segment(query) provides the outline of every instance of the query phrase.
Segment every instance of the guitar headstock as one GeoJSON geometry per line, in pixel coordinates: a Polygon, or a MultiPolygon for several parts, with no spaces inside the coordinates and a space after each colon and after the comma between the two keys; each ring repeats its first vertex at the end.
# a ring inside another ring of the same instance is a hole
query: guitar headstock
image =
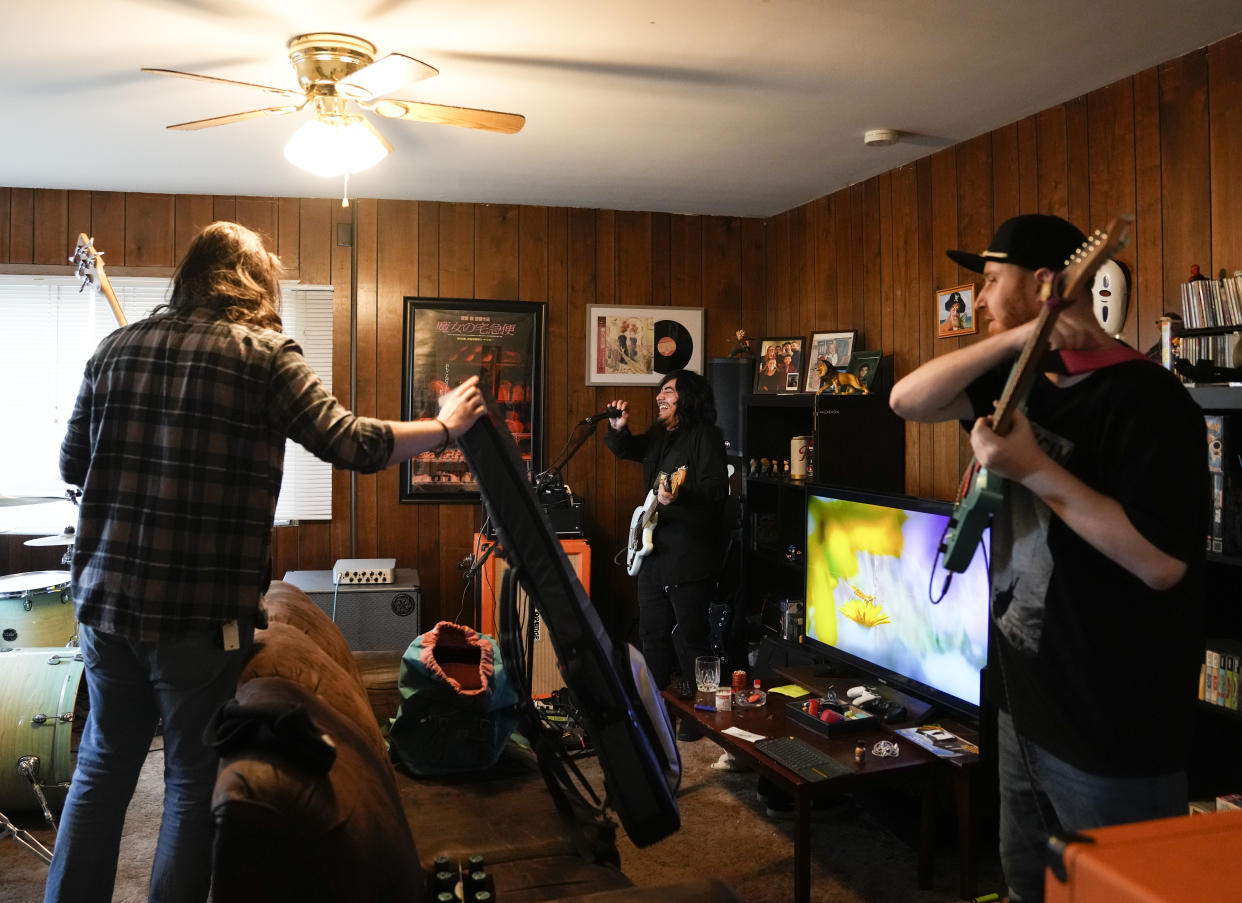
{"type": "Polygon", "coordinates": [[[1059,295],[1063,304],[1068,303],[1092,281],[1097,270],[1118,251],[1127,245],[1129,227],[1134,218],[1127,214],[1122,214],[1112,220],[1105,230],[1096,230],[1074,253],[1065,263],[1065,268],[1060,275],[1059,295]]]}
{"type": "Polygon", "coordinates": [[[93,238],[89,237],[84,233],[79,233],[74,253],[68,258],[70,263],[76,264],[75,274],[83,280],[83,289],[87,284],[98,283],[99,274],[103,269],[103,253],[96,250],[93,244],[93,238]]]}

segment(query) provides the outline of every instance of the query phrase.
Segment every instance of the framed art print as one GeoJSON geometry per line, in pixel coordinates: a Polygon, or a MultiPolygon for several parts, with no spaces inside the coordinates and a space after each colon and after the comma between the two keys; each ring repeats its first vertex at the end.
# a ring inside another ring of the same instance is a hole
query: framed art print
{"type": "Polygon", "coordinates": [[[820,364],[839,371],[847,369],[851,360],[857,340],[857,330],[842,330],[829,332],[817,332],[812,334],[806,357],[807,363],[804,384],[804,391],[816,393],[820,390],[822,382],[820,364]]]}
{"type": "Polygon", "coordinates": [[[593,386],[630,386],[657,385],[664,375],[684,368],[703,374],[704,309],[648,306],[634,307],[603,305],[587,305],[586,384],[593,386]]]}
{"type": "Polygon", "coordinates": [[[799,391],[801,379],[801,367],[804,338],[800,337],[767,337],[760,341],[757,366],[753,390],[754,394],[776,394],[799,391]]]}
{"type": "Polygon", "coordinates": [[[971,334],[977,331],[973,310],[975,285],[969,284],[936,291],[937,337],[952,337],[971,334]]]}
{"type": "MultiPolygon", "coordinates": [[[[404,319],[402,407],[403,418],[408,420],[436,416],[439,397],[471,376],[479,376],[481,390],[495,402],[530,474],[540,470],[543,402],[545,303],[406,298],[404,319]]],[[[427,451],[400,465],[400,502],[476,502],[479,487],[459,450],[451,445],[437,454],[427,451]]]]}

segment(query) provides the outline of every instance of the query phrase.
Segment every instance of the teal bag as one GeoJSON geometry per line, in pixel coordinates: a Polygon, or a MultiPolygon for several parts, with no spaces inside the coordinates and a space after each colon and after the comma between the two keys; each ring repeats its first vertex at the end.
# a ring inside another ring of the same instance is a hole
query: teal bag
{"type": "Polygon", "coordinates": [[[505,671],[497,641],[462,625],[443,620],[413,641],[403,656],[398,685],[401,701],[397,715],[391,720],[388,734],[391,748],[408,771],[419,776],[454,774],[485,769],[496,763],[518,722],[518,695],[505,671]]]}

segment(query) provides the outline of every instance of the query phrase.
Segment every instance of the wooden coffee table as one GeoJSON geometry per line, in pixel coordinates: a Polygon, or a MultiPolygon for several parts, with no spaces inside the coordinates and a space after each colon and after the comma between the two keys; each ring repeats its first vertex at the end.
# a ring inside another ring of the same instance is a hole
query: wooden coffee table
{"type": "MultiPolygon", "coordinates": [[[[942,774],[934,755],[883,727],[870,727],[830,738],[785,717],[785,705],[791,699],[777,694],[769,695],[767,705],[760,708],[735,708],[726,712],[707,711],[695,707],[696,703],[715,704],[705,693],[694,700],[682,700],[666,690],[664,696],[672,714],[697,726],[707,738],[749,765],[759,774],[792,797],[794,805],[794,903],[810,903],[810,832],[812,803],[817,798],[849,790],[863,784],[890,780],[923,781],[924,805],[931,799],[934,781],[942,774]],[[746,740],[723,732],[732,726],[765,737],[790,736],[798,737],[827,752],[832,758],[849,767],[849,773],[820,782],[810,782],[782,766],[746,740]],[[872,754],[872,748],[880,740],[896,742],[900,750],[899,756],[882,758],[872,754]],[[866,756],[861,764],[855,763],[855,748],[860,741],[866,746],[866,756]]],[[[928,823],[924,818],[920,838],[920,860],[928,859],[932,841],[928,823]]],[[[927,877],[920,868],[920,886],[927,877]]]]}

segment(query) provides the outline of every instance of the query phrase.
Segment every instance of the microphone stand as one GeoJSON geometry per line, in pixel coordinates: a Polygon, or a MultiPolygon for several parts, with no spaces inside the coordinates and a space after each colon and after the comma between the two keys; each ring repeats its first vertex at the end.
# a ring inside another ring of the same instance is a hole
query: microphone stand
{"type": "Polygon", "coordinates": [[[587,418],[575,425],[563,451],[551,465],[534,478],[534,486],[540,494],[562,493],[564,489],[562,470],[573,456],[595,432],[597,426],[600,421],[587,418]]]}

